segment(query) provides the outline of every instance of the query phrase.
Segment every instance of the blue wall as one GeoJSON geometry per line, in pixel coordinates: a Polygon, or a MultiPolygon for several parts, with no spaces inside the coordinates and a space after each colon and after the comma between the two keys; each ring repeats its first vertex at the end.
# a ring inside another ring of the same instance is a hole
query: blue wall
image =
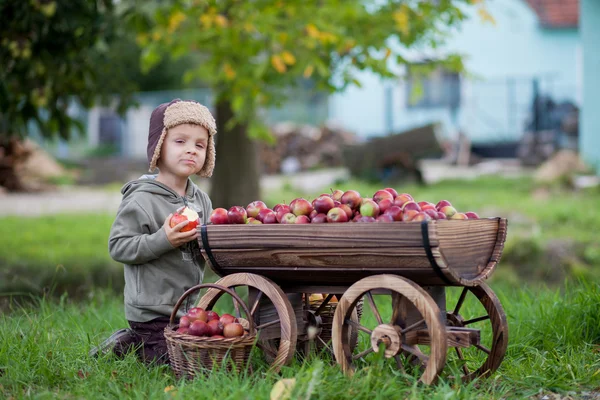
{"type": "Polygon", "coordinates": [[[582,40],[583,46],[583,77],[585,84],[583,92],[583,102],[580,126],[580,147],[583,158],[589,163],[596,168],[597,173],[600,174],[600,2],[596,0],[581,0],[580,7],[582,40]]]}
{"type": "MultiPolygon", "coordinates": [[[[496,25],[482,22],[474,8],[467,8],[470,19],[449,39],[444,51],[465,53],[465,63],[468,70],[476,78],[462,81],[461,100],[462,104],[455,121],[448,109],[406,109],[406,89],[402,82],[381,80],[370,73],[360,74],[362,88],[352,88],[331,98],[330,114],[333,119],[362,136],[381,135],[388,132],[385,110],[386,87],[393,87],[394,110],[392,130],[398,131],[436,120],[442,121],[447,135],[454,135],[459,128],[466,133],[475,141],[517,139],[522,133],[524,123],[528,115],[532,93],[532,76],[540,77],[542,93],[550,94],[557,100],[569,100],[576,101],[580,99],[580,63],[578,55],[580,43],[579,32],[575,29],[550,30],[541,28],[536,15],[523,0],[504,0],[486,3],[487,9],[496,20],[496,25]]],[[[417,61],[421,55],[434,56],[440,51],[427,50],[422,52],[412,52],[411,58],[417,61]]]]}

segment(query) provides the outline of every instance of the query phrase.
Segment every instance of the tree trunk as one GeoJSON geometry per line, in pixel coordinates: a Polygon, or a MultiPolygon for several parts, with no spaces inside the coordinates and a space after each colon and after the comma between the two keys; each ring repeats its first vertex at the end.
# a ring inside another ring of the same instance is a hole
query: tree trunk
{"type": "Polygon", "coordinates": [[[11,192],[26,190],[22,181],[17,173],[17,166],[19,162],[23,162],[29,155],[29,153],[18,139],[14,138],[0,138],[0,186],[11,192]]]}
{"type": "Polygon", "coordinates": [[[228,208],[235,205],[246,207],[248,203],[260,199],[258,152],[256,143],[248,138],[246,124],[237,124],[228,130],[225,125],[234,117],[229,99],[221,99],[216,105],[217,134],[216,139],[216,163],[214,172],[211,179],[211,197],[213,208],[221,207],[228,208]]]}

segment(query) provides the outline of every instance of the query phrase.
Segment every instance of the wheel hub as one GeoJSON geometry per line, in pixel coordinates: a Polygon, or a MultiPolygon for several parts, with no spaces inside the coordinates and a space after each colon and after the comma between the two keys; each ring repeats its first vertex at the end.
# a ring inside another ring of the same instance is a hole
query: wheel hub
{"type": "Polygon", "coordinates": [[[402,343],[401,332],[401,328],[397,326],[388,324],[383,324],[376,327],[371,334],[371,344],[374,351],[378,353],[380,344],[385,344],[385,349],[384,354],[386,358],[390,358],[394,356],[399,352],[402,343]]]}
{"type": "Polygon", "coordinates": [[[464,327],[464,319],[461,315],[452,313],[447,313],[446,316],[447,321],[447,325],[453,327],[464,327]]]}

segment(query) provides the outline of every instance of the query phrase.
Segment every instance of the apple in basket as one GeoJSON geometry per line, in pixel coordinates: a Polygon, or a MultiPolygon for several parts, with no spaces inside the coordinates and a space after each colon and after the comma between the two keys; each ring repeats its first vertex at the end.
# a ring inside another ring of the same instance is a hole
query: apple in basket
{"type": "Polygon", "coordinates": [[[190,325],[189,329],[189,333],[190,335],[199,336],[210,336],[211,330],[209,324],[205,322],[200,320],[196,320],[190,325]]]}
{"type": "Polygon", "coordinates": [[[208,320],[208,315],[206,311],[202,308],[198,307],[195,307],[190,309],[186,315],[189,319],[191,323],[192,322],[199,320],[205,322],[209,321],[208,320]]]}
{"type": "Polygon", "coordinates": [[[185,232],[190,231],[194,229],[198,226],[199,222],[199,215],[193,210],[186,206],[179,212],[176,211],[171,218],[169,223],[171,228],[184,221],[188,221],[188,224],[181,229],[181,232],[185,232]]]}
{"type": "Polygon", "coordinates": [[[221,316],[219,321],[221,322],[223,326],[231,323],[238,322],[237,318],[230,314],[228,314],[226,313],[221,316]]]}
{"type": "Polygon", "coordinates": [[[220,316],[214,311],[210,310],[208,311],[207,312],[207,318],[208,318],[207,322],[209,322],[212,320],[219,320],[220,318],[220,316]]]}
{"type": "Polygon", "coordinates": [[[221,335],[223,332],[223,324],[218,320],[211,320],[208,322],[209,332],[209,336],[213,337],[216,335],[221,335]]]}
{"type": "Polygon", "coordinates": [[[212,212],[210,216],[210,220],[212,224],[228,224],[228,219],[227,210],[223,208],[217,208],[212,211],[212,212]]]}
{"type": "Polygon", "coordinates": [[[179,323],[179,327],[182,328],[189,328],[192,322],[188,316],[182,316],[180,319],[179,323]]]}
{"type": "Polygon", "coordinates": [[[233,322],[234,323],[225,324],[223,327],[223,336],[226,338],[239,337],[244,335],[244,330],[243,326],[239,323],[233,322]]]}

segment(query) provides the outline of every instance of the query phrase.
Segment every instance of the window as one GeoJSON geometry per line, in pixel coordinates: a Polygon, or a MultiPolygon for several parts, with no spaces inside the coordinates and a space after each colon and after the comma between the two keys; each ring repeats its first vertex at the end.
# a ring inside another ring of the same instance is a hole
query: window
{"type": "Polygon", "coordinates": [[[442,107],[451,108],[457,108],[460,104],[460,77],[458,73],[448,71],[440,67],[426,75],[422,74],[414,74],[409,71],[406,85],[407,107],[412,108],[438,108],[442,107]]]}

